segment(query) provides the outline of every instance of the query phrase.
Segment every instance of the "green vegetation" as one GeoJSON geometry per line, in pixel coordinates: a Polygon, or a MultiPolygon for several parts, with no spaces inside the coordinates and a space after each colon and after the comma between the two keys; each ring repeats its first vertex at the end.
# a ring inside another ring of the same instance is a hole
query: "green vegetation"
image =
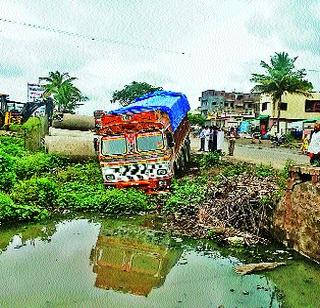
{"type": "Polygon", "coordinates": [[[161,87],[157,87],[149,84],[145,82],[139,82],[133,81],[130,85],[125,85],[123,89],[114,91],[112,98],[112,102],[119,102],[122,106],[126,106],[132,103],[135,99],[148,93],[164,89],[161,87]]]}
{"type": "Polygon", "coordinates": [[[277,109],[277,132],[281,131],[280,130],[279,122],[281,109],[281,98],[284,93],[297,93],[305,95],[309,95],[309,93],[313,88],[312,83],[303,78],[306,76],[306,69],[296,70],[295,63],[298,57],[290,58],[288,54],[284,52],[280,53],[275,53],[270,60],[270,65],[263,61],[261,61],[260,65],[266,72],[266,74],[260,74],[256,73],[252,74],[251,81],[255,83],[255,85],[252,91],[258,93],[270,94],[277,109]]]}
{"type": "Polygon", "coordinates": [[[203,115],[199,114],[193,114],[189,112],[188,114],[188,118],[192,126],[193,125],[197,125],[201,126],[205,125],[206,119],[203,115]]]}
{"type": "Polygon", "coordinates": [[[276,179],[279,189],[273,192],[272,196],[268,197],[262,197],[259,203],[261,205],[269,205],[270,209],[274,207],[280,199],[283,193],[288,175],[288,168],[292,162],[288,162],[284,170],[280,171],[274,169],[269,165],[256,165],[243,162],[227,162],[221,159],[221,154],[214,152],[201,155],[197,155],[194,159],[193,164],[197,165],[200,169],[199,174],[191,177],[185,177],[174,181],[172,187],[172,193],[164,200],[162,200],[163,208],[163,213],[175,213],[181,211],[189,210],[192,211],[193,206],[200,204],[205,200],[208,187],[213,183],[218,184],[225,178],[234,177],[237,182],[237,176],[245,173],[247,174],[251,174],[259,178],[271,177],[276,179]]]}
{"type": "Polygon", "coordinates": [[[222,154],[218,152],[210,152],[208,153],[203,155],[199,158],[198,162],[201,168],[208,168],[217,166],[222,164],[221,158],[222,156],[222,154]]]}
{"type": "Polygon", "coordinates": [[[168,199],[164,203],[163,211],[168,213],[173,213],[181,210],[190,209],[202,201],[204,197],[206,188],[207,178],[205,177],[196,177],[192,179],[186,178],[174,181],[172,185],[172,192],[168,199]]]}
{"type": "Polygon", "coordinates": [[[74,211],[104,213],[110,215],[121,215],[154,210],[161,205],[164,215],[181,211],[192,211],[194,207],[205,199],[208,185],[221,182],[226,177],[234,177],[244,173],[249,173],[261,177],[277,177],[279,184],[279,191],[275,192],[273,196],[267,200],[261,200],[261,204],[274,204],[279,199],[287,177],[289,162],[285,170],[281,172],[276,171],[269,166],[261,165],[257,166],[245,163],[235,163],[225,162],[217,152],[196,156],[192,163],[199,168],[199,173],[174,180],[170,193],[163,195],[150,196],[141,191],[134,189],[125,189],[121,190],[112,188],[106,189],[103,183],[99,164],[95,161],[75,163],[64,157],[39,152],[31,153],[23,148],[23,141],[17,137],[2,137],[0,141],[0,166],[2,173],[0,181],[0,222],[7,222],[19,220],[37,220],[46,218],[53,214],[74,211]]]}
{"type": "Polygon", "coordinates": [[[54,213],[61,213],[66,210],[79,211],[97,211],[109,214],[119,214],[134,213],[154,209],[154,204],[149,196],[142,192],[134,189],[121,190],[115,189],[106,189],[103,184],[99,164],[95,161],[85,162],[78,164],[70,162],[68,158],[41,152],[31,153],[23,148],[23,140],[17,137],[0,137],[0,169],[2,173],[0,180],[0,223],[21,220],[38,220],[47,218],[54,213]]]}

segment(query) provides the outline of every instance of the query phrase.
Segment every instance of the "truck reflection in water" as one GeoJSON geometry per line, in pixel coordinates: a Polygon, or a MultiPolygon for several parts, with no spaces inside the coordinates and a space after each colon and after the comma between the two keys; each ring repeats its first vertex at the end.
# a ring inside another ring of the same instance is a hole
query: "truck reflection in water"
{"type": "Polygon", "coordinates": [[[139,239],[127,237],[111,236],[106,236],[100,234],[97,241],[96,246],[93,250],[91,256],[93,263],[93,271],[97,274],[95,286],[99,288],[108,289],[139,295],[148,296],[152,289],[163,285],[167,275],[179,259],[182,253],[182,249],[173,248],[163,244],[156,244],[139,239]]]}

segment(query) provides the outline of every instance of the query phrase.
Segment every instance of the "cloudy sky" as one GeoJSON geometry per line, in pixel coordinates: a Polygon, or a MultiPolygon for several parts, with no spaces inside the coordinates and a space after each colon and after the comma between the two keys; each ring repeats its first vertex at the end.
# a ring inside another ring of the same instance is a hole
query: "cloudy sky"
{"type": "Polygon", "coordinates": [[[249,80],[251,73],[259,71],[260,60],[267,60],[275,52],[287,51],[290,56],[299,56],[296,67],[308,69],[308,79],[313,82],[315,90],[320,90],[320,0],[294,0],[237,0],[91,0],[0,0],[0,92],[9,93],[11,99],[26,102],[27,82],[37,82],[39,76],[47,76],[49,71],[69,72],[71,76],[78,76],[77,85],[90,100],[80,108],[80,113],[90,113],[96,109],[110,110],[110,99],[113,91],[121,88],[132,81],[144,81],[171,90],[186,93],[193,108],[198,106],[198,98],[203,90],[209,89],[250,91],[252,85],[249,80]],[[74,34],[68,36],[63,31],[74,34]],[[50,31],[54,29],[62,31],[50,31]]]}

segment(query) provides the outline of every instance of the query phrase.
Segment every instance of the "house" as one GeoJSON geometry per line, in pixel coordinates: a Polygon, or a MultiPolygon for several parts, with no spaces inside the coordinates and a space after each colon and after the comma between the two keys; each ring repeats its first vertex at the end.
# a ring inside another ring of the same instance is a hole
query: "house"
{"type": "MultiPolygon", "coordinates": [[[[280,111],[280,131],[282,134],[287,133],[289,128],[293,122],[296,122],[306,120],[311,120],[316,118],[320,118],[320,92],[313,92],[309,96],[305,96],[301,94],[292,94],[286,93],[282,96],[281,100],[280,111]]],[[[271,134],[274,134],[276,132],[277,124],[277,112],[278,114],[277,106],[275,106],[270,95],[262,94],[260,98],[260,113],[259,117],[260,123],[260,129],[271,130],[271,134]]]]}
{"type": "Polygon", "coordinates": [[[201,114],[207,118],[209,122],[216,125],[229,127],[232,126],[238,126],[242,121],[252,119],[256,117],[258,111],[257,104],[259,100],[256,94],[237,92],[231,92],[211,90],[207,90],[202,92],[202,96],[198,99],[201,103],[200,108],[201,114]]]}

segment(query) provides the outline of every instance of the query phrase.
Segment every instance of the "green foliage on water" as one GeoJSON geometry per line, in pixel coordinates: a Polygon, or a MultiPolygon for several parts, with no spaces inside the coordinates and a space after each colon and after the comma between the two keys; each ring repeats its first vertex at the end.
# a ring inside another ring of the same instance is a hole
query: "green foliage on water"
{"type": "Polygon", "coordinates": [[[294,261],[288,262],[288,265],[267,273],[266,276],[272,279],[272,280],[277,286],[279,290],[279,294],[282,298],[283,303],[283,307],[297,308],[304,307],[319,307],[320,299],[319,287],[320,281],[319,269],[317,265],[304,259],[301,258],[294,261]]]}

